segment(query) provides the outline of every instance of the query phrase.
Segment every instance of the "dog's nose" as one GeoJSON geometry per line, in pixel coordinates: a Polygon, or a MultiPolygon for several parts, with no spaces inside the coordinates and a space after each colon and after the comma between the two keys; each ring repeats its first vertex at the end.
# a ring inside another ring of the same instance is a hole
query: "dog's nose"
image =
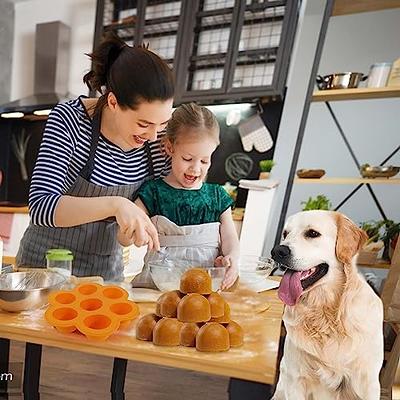
{"type": "Polygon", "coordinates": [[[273,248],[271,252],[271,255],[274,261],[281,262],[285,260],[290,256],[291,252],[290,248],[288,246],[284,245],[278,245],[273,248]]]}

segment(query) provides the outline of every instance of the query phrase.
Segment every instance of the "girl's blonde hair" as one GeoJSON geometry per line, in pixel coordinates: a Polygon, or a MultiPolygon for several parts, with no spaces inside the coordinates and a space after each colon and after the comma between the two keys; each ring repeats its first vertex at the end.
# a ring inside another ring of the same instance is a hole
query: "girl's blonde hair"
{"type": "Polygon", "coordinates": [[[188,134],[185,130],[190,130],[190,134],[199,137],[206,135],[214,139],[217,145],[219,145],[219,134],[220,130],[218,122],[214,114],[208,109],[206,107],[200,106],[194,103],[188,103],[177,107],[173,113],[166,130],[165,139],[169,140],[172,144],[176,143],[179,136],[188,134]]]}

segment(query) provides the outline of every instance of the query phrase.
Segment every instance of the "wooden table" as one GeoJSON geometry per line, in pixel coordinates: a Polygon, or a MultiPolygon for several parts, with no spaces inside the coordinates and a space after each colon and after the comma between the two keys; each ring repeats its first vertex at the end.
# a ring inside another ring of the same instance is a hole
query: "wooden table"
{"type": "MultiPolygon", "coordinates": [[[[136,320],[129,330],[117,333],[104,342],[90,341],[78,333],[68,334],[59,333],[46,323],[43,317],[44,309],[17,314],[13,314],[0,311],[0,339],[0,362],[7,361],[9,350],[9,340],[13,340],[26,342],[24,381],[24,393],[33,393],[39,389],[41,350],[42,345],[106,356],[114,357],[114,368],[111,387],[112,394],[123,393],[127,359],[131,360],[231,377],[230,392],[230,399],[243,398],[242,393],[256,389],[260,393],[267,393],[267,385],[273,385],[275,380],[283,307],[274,290],[255,295],[247,291],[239,290],[238,292],[223,294],[231,306],[232,318],[243,326],[245,333],[245,342],[243,346],[223,353],[201,353],[192,348],[178,347],[159,347],[147,342],[139,341],[135,338],[136,320]]],[[[141,315],[154,312],[155,303],[139,303],[141,315]]],[[[266,394],[252,398],[268,398],[266,394]]]]}

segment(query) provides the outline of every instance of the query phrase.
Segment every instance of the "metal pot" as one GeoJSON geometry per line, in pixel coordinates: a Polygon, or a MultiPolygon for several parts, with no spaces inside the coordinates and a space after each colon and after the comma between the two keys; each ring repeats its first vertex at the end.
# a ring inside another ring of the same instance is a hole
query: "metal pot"
{"type": "Polygon", "coordinates": [[[322,76],[318,75],[316,80],[319,89],[321,90],[340,89],[357,88],[360,82],[365,80],[369,77],[363,73],[349,72],[339,73],[322,76]]]}

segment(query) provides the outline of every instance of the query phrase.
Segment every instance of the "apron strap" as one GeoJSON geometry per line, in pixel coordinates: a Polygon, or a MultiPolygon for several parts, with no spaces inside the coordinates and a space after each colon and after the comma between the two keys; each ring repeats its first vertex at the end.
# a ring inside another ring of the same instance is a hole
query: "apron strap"
{"type": "Polygon", "coordinates": [[[153,179],[154,175],[154,168],[153,163],[152,156],[149,143],[150,142],[146,141],[144,147],[145,145],[145,150],[147,155],[149,171],[149,178],[152,179],[153,179]]]}
{"type": "Polygon", "coordinates": [[[97,113],[96,113],[92,121],[91,142],[89,157],[85,165],[81,171],[79,175],[86,180],[89,181],[94,168],[94,163],[95,155],[100,135],[100,128],[102,111],[101,110],[97,113]]]}
{"type": "MultiPolygon", "coordinates": [[[[101,119],[102,111],[101,110],[93,117],[92,124],[91,139],[91,143],[89,155],[88,159],[85,165],[82,169],[79,175],[86,180],[89,181],[94,168],[95,155],[100,135],[100,131],[101,119]]],[[[147,156],[147,159],[149,171],[149,178],[153,179],[154,175],[154,169],[150,147],[149,143],[147,140],[144,145],[147,156]]]]}

